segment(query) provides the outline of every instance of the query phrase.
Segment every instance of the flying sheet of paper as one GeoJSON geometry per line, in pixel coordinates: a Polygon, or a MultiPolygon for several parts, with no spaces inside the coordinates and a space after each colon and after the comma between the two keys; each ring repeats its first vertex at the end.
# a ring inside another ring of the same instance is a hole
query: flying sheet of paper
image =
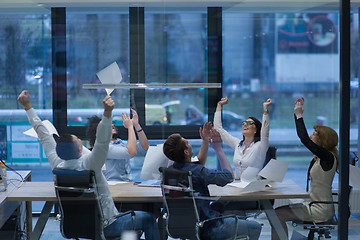
{"type": "Polygon", "coordinates": [[[243,172],[241,175],[240,180],[240,181],[233,182],[228,185],[237,187],[241,188],[244,188],[252,182],[257,181],[257,174],[258,174],[260,170],[257,168],[251,167],[247,167],[243,172]]]}
{"type": "MultiPolygon", "coordinates": [[[[122,76],[119,68],[116,62],[113,62],[113,63],[96,73],[97,77],[98,77],[102,84],[119,84],[122,80],[122,76]]],[[[115,89],[105,89],[108,95],[110,95],[113,91],[115,89]]]]}
{"type": "Polygon", "coordinates": [[[360,188],[360,168],[357,167],[350,164],[349,165],[349,184],[354,187],[359,188],[360,188]]]}
{"type": "MultiPolygon", "coordinates": [[[[56,134],[58,137],[59,135],[56,129],[53,125],[49,120],[45,120],[43,121],[42,122],[45,127],[46,127],[50,134],[56,134]]],[[[23,134],[33,137],[38,138],[38,136],[36,132],[33,128],[32,128],[24,132],[23,133],[23,134]]]]}
{"type": "Polygon", "coordinates": [[[258,175],[267,179],[271,181],[280,182],[282,182],[288,168],[289,163],[284,161],[274,160],[276,159],[271,159],[267,165],[258,173],[258,175]]]}
{"type": "Polygon", "coordinates": [[[159,168],[162,167],[167,167],[169,159],[167,158],[163,152],[163,144],[159,144],[156,146],[150,146],[146,154],[141,172],[141,174],[140,178],[143,179],[155,179],[159,180],[160,179],[160,175],[159,168]]]}

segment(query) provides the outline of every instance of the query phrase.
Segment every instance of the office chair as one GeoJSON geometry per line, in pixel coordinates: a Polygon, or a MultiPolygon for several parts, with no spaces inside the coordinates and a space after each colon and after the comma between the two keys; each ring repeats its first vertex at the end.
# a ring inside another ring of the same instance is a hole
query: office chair
{"type": "MultiPolygon", "coordinates": [[[[314,220],[310,222],[306,221],[302,223],[304,225],[303,228],[310,231],[309,232],[307,238],[309,240],[315,239],[314,238],[316,232],[318,235],[318,239],[322,239],[323,237],[327,238],[331,238],[330,231],[335,229],[337,227],[338,223],[337,216],[335,215],[334,214],[333,218],[328,220],[328,221],[316,223],[314,220]]],[[[337,204],[340,202],[336,201],[313,201],[309,203],[310,216],[311,215],[312,217],[312,213],[311,208],[314,204],[337,204]]],[[[358,158],[355,152],[353,152],[350,156],[350,163],[355,166],[356,166],[358,159],[358,158]]],[[[308,191],[310,179],[309,174],[311,166],[310,164],[308,171],[307,184],[307,191],[308,191]]],[[[352,190],[352,186],[349,186],[348,197],[349,198],[352,190]]],[[[348,206],[348,216],[349,218],[351,214],[350,210],[350,206],[348,206]]],[[[293,222],[293,226],[295,226],[300,223],[296,222],[293,222]]],[[[338,196],[338,193],[332,193],[333,196],[338,196]]]]}
{"type": "MultiPolygon", "coordinates": [[[[64,238],[71,238],[76,239],[83,238],[87,239],[106,240],[103,231],[103,216],[97,189],[95,175],[94,171],[88,170],[81,170],[83,171],[53,168],[55,190],[59,205],[60,205],[61,217],[61,222],[60,227],[61,233],[64,238]]],[[[132,214],[134,221],[135,215],[134,211],[130,211],[119,214],[116,218],[128,214],[132,214]]],[[[119,238],[114,239],[120,239],[120,235],[119,238]]]]}
{"type": "MultiPolygon", "coordinates": [[[[223,216],[204,220],[200,220],[196,199],[210,199],[203,197],[197,197],[192,185],[192,175],[191,171],[183,171],[171,168],[160,167],[159,170],[161,174],[161,187],[165,212],[163,216],[165,220],[167,234],[173,238],[188,239],[195,239],[200,240],[200,235],[203,228],[208,224],[214,223],[214,221],[226,218],[234,218],[234,235],[230,239],[239,239],[241,237],[237,238],[237,222],[238,220],[236,215],[223,216]]],[[[241,239],[249,239],[247,236],[243,236],[241,239]]]]}

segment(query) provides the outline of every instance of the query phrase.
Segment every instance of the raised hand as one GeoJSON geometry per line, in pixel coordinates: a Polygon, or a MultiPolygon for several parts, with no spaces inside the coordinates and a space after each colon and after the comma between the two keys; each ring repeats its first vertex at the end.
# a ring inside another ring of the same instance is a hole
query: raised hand
{"type": "Polygon", "coordinates": [[[134,126],[137,126],[139,124],[139,120],[137,112],[133,109],[131,107],[132,117],[133,115],[132,121],[134,126]]]}
{"type": "Polygon", "coordinates": [[[133,123],[129,115],[130,114],[124,113],[122,113],[123,126],[128,129],[131,127],[131,128],[133,127],[133,123]]]}
{"type": "Polygon", "coordinates": [[[298,98],[295,102],[294,112],[296,117],[299,118],[301,118],[303,114],[304,110],[303,106],[304,104],[304,98],[302,97],[303,98],[298,98]]]}
{"type": "Polygon", "coordinates": [[[268,108],[271,104],[272,106],[273,101],[272,103],[272,99],[268,98],[270,99],[266,99],[268,100],[264,102],[263,105],[263,109],[264,111],[268,111],[268,108]]]}
{"type": "Polygon", "coordinates": [[[23,90],[19,95],[17,99],[18,102],[23,106],[25,110],[27,110],[31,108],[30,95],[28,91],[27,90],[23,90]]]}
{"type": "Polygon", "coordinates": [[[228,97],[223,97],[225,98],[221,98],[221,99],[218,103],[218,105],[222,106],[228,104],[228,97]]]}
{"type": "Polygon", "coordinates": [[[108,118],[110,118],[112,114],[112,111],[115,105],[115,103],[112,98],[112,97],[108,95],[109,96],[107,96],[103,99],[104,111],[104,116],[108,118]]]}
{"type": "Polygon", "coordinates": [[[211,140],[211,130],[213,127],[211,122],[205,122],[202,129],[200,126],[199,132],[201,139],[205,141],[210,142],[211,140]]]}

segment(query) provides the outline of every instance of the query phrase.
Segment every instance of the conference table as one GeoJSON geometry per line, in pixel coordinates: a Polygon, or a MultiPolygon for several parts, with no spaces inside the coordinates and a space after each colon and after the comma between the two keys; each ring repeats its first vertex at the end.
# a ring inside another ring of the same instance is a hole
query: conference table
{"type": "MultiPolygon", "coordinates": [[[[20,206],[22,201],[7,201],[7,197],[15,190],[21,188],[24,183],[23,181],[31,181],[31,171],[19,171],[15,172],[13,171],[7,170],[7,174],[6,177],[7,181],[7,185],[6,190],[2,191],[0,191],[0,227],[1,229],[6,222],[20,206]]],[[[31,203],[30,206],[28,201],[27,203],[26,210],[26,214],[27,216],[32,214],[32,212],[31,203]]],[[[4,188],[4,183],[2,180],[0,184],[2,189],[4,188]]],[[[26,221],[26,225],[30,224],[26,221]]],[[[32,220],[29,218],[27,218],[27,220],[32,220]]]]}
{"type": "MultiPolygon", "coordinates": [[[[280,183],[278,182],[270,182],[271,187],[266,187],[263,191],[243,192],[241,188],[230,186],[221,187],[214,185],[210,185],[209,188],[211,197],[217,200],[223,201],[256,200],[260,201],[270,223],[274,227],[281,239],[287,239],[286,234],[280,223],[278,218],[275,213],[271,200],[278,199],[304,199],[309,198],[309,194],[300,186],[291,180],[286,180],[280,183]]],[[[44,201],[46,202],[42,210],[41,214],[31,235],[30,239],[39,239],[44,228],[53,206],[57,199],[53,182],[24,182],[21,187],[11,192],[7,197],[7,201],[25,201],[29,203],[33,201],[44,201]]],[[[160,204],[163,200],[160,187],[139,186],[131,182],[121,183],[116,184],[112,183],[108,186],[115,202],[126,203],[150,203],[160,204]]]]}

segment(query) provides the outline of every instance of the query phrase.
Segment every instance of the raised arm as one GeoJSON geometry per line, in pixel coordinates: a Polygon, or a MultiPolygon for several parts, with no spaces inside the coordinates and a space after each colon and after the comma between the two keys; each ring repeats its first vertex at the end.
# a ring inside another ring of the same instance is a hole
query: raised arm
{"type": "Polygon", "coordinates": [[[133,156],[137,155],[136,137],[135,134],[132,120],[130,118],[129,114],[125,113],[122,113],[122,118],[124,127],[127,129],[128,129],[128,139],[127,144],[126,146],[130,155],[133,156]]]}
{"type": "Polygon", "coordinates": [[[133,125],[137,133],[139,140],[140,144],[145,151],[147,151],[149,147],[149,143],[146,135],[144,131],[139,123],[139,120],[137,112],[133,109],[131,109],[133,117],[132,119],[133,125]]]}
{"type": "Polygon", "coordinates": [[[36,132],[41,143],[43,147],[45,154],[47,157],[49,162],[52,169],[56,167],[61,161],[56,152],[56,143],[53,137],[49,132],[35,112],[35,111],[32,107],[30,99],[31,98],[29,93],[26,89],[20,93],[20,94],[17,99],[19,103],[23,106],[24,110],[26,110],[26,114],[30,123],[36,132]]]}
{"type": "Polygon", "coordinates": [[[212,126],[211,122],[205,122],[202,129],[200,126],[199,133],[202,140],[202,141],[199,153],[198,153],[197,157],[200,163],[200,164],[205,165],[207,159],[208,153],[208,146],[211,139],[211,134],[210,130],[212,129],[212,126]]]}
{"type": "Polygon", "coordinates": [[[210,145],[215,151],[219,159],[220,166],[222,170],[228,170],[232,175],[233,178],[234,176],[233,171],[231,166],[223,150],[222,146],[222,142],[220,133],[215,129],[213,129],[215,128],[211,129],[211,138],[210,145]]]}
{"type": "Polygon", "coordinates": [[[222,111],[222,106],[228,104],[228,99],[226,96],[225,98],[221,98],[221,99],[217,104],[216,112],[217,111],[222,111]]]}
{"type": "Polygon", "coordinates": [[[112,111],[115,105],[115,103],[111,96],[107,95],[103,100],[104,109],[104,113],[101,120],[97,126],[96,135],[94,146],[90,154],[89,158],[87,158],[85,163],[87,168],[93,170],[101,168],[105,163],[109,147],[109,143],[111,139],[112,131],[112,111]]]}
{"type": "Polygon", "coordinates": [[[241,140],[237,138],[232,136],[223,128],[222,123],[221,116],[222,106],[228,104],[228,98],[226,97],[224,98],[222,98],[217,104],[216,113],[215,111],[214,118],[214,127],[220,134],[223,141],[227,144],[233,149],[238,146],[238,145],[241,140]]]}

